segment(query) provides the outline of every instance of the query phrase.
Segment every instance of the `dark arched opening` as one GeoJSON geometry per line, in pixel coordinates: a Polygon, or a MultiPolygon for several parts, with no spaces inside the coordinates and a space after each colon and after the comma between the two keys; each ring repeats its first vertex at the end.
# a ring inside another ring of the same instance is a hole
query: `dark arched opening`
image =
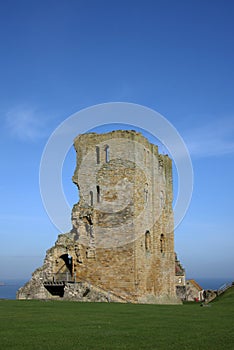
{"type": "Polygon", "coordinates": [[[97,194],[97,201],[99,204],[100,200],[100,189],[99,185],[96,186],[97,194]]]}
{"type": "Polygon", "coordinates": [[[64,267],[63,271],[66,272],[68,272],[69,271],[72,277],[72,257],[68,254],[64,254],[59,257],[64,261],[64,267]]]}

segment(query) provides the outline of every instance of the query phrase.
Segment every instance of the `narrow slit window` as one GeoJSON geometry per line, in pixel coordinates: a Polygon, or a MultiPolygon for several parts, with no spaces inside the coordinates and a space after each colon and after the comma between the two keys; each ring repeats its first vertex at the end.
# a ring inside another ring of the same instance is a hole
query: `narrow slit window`
{"type": "Polygon", "coordinates": [[[150,251],[151,240],[150,236],[150,232],[147,230],[145,233],[145,249],[146,251],[150,251]]]}
{"type": "Polygon", "coordinates": [[[93,206],[93,193],[94,192],[90,191],[90,205],[93,206]]]}
{"type": "Polygon", "coordinates": [[[160,249],[161,253],[164,253],[165,251],[165,238],[163,234],[161,234],[160,239],[160,249]]]}
{"type": "Polygon", "coordinates": [[[100,149],[97,145],[96,147],[96,158],[97,164],[100,164],[100,149]]]}
{"type": "Polygon", "coordinates": [[[110,160],[109,147],[107,144],[105,147],[105,160],[107,164],[110,160]]]}
{"type": "Polygon", "coordinates": [[[97,201],[99,204],[100,200],[100,188],[101,187],[97,186],[97,201]]]}

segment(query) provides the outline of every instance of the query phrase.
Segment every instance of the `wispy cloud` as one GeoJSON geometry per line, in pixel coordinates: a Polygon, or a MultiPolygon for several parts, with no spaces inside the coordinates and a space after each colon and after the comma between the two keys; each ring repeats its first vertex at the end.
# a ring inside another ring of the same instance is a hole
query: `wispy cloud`
{"type": "Polygon", "coordinates": [[[6,116],[6,126],[12,136],[22,141],[36,141],[46,136],[47,132],[45,128],[45,118],[36,111],[35,109],[22,107],[18,107],[9,111],[6,116]]]}
{"type": "Polygon", "coordinates": [[[187,146],[191,155],[197,157],[210,157],[230,154],[234,154],[234,118],[216,120],[209,124],[202,123],[200,127],[195,128],[192,130],[185,133],[184,138],[187,146]]]}

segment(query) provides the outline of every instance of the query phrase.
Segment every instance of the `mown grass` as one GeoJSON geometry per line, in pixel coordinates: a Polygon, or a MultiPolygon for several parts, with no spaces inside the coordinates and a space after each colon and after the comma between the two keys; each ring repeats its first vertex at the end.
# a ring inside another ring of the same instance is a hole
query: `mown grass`
{"type": "Polygon", "coordinates": [[[32,350],[41,349],[80,349],[84,350],[97,349],[175,349],[234,349],[234,289],[232,288],[209,307],[201,307],[198,303],[172,306],[160,305],[105,304],[101,303],[82,303],[59,301],[14,301],[0,300],[0,349],[28,349],[32,350]]]}

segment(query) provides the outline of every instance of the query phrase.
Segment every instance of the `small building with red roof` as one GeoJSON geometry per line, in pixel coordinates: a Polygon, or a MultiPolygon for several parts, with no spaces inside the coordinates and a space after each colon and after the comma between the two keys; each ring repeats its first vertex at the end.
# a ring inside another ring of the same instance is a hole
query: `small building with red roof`
{"type": "Polygon", "coordinates": [[[189,301],[203,301],[204,299],[204,290],[194,279],[190,279],[186,281],[186,300],[189,301]]]}

